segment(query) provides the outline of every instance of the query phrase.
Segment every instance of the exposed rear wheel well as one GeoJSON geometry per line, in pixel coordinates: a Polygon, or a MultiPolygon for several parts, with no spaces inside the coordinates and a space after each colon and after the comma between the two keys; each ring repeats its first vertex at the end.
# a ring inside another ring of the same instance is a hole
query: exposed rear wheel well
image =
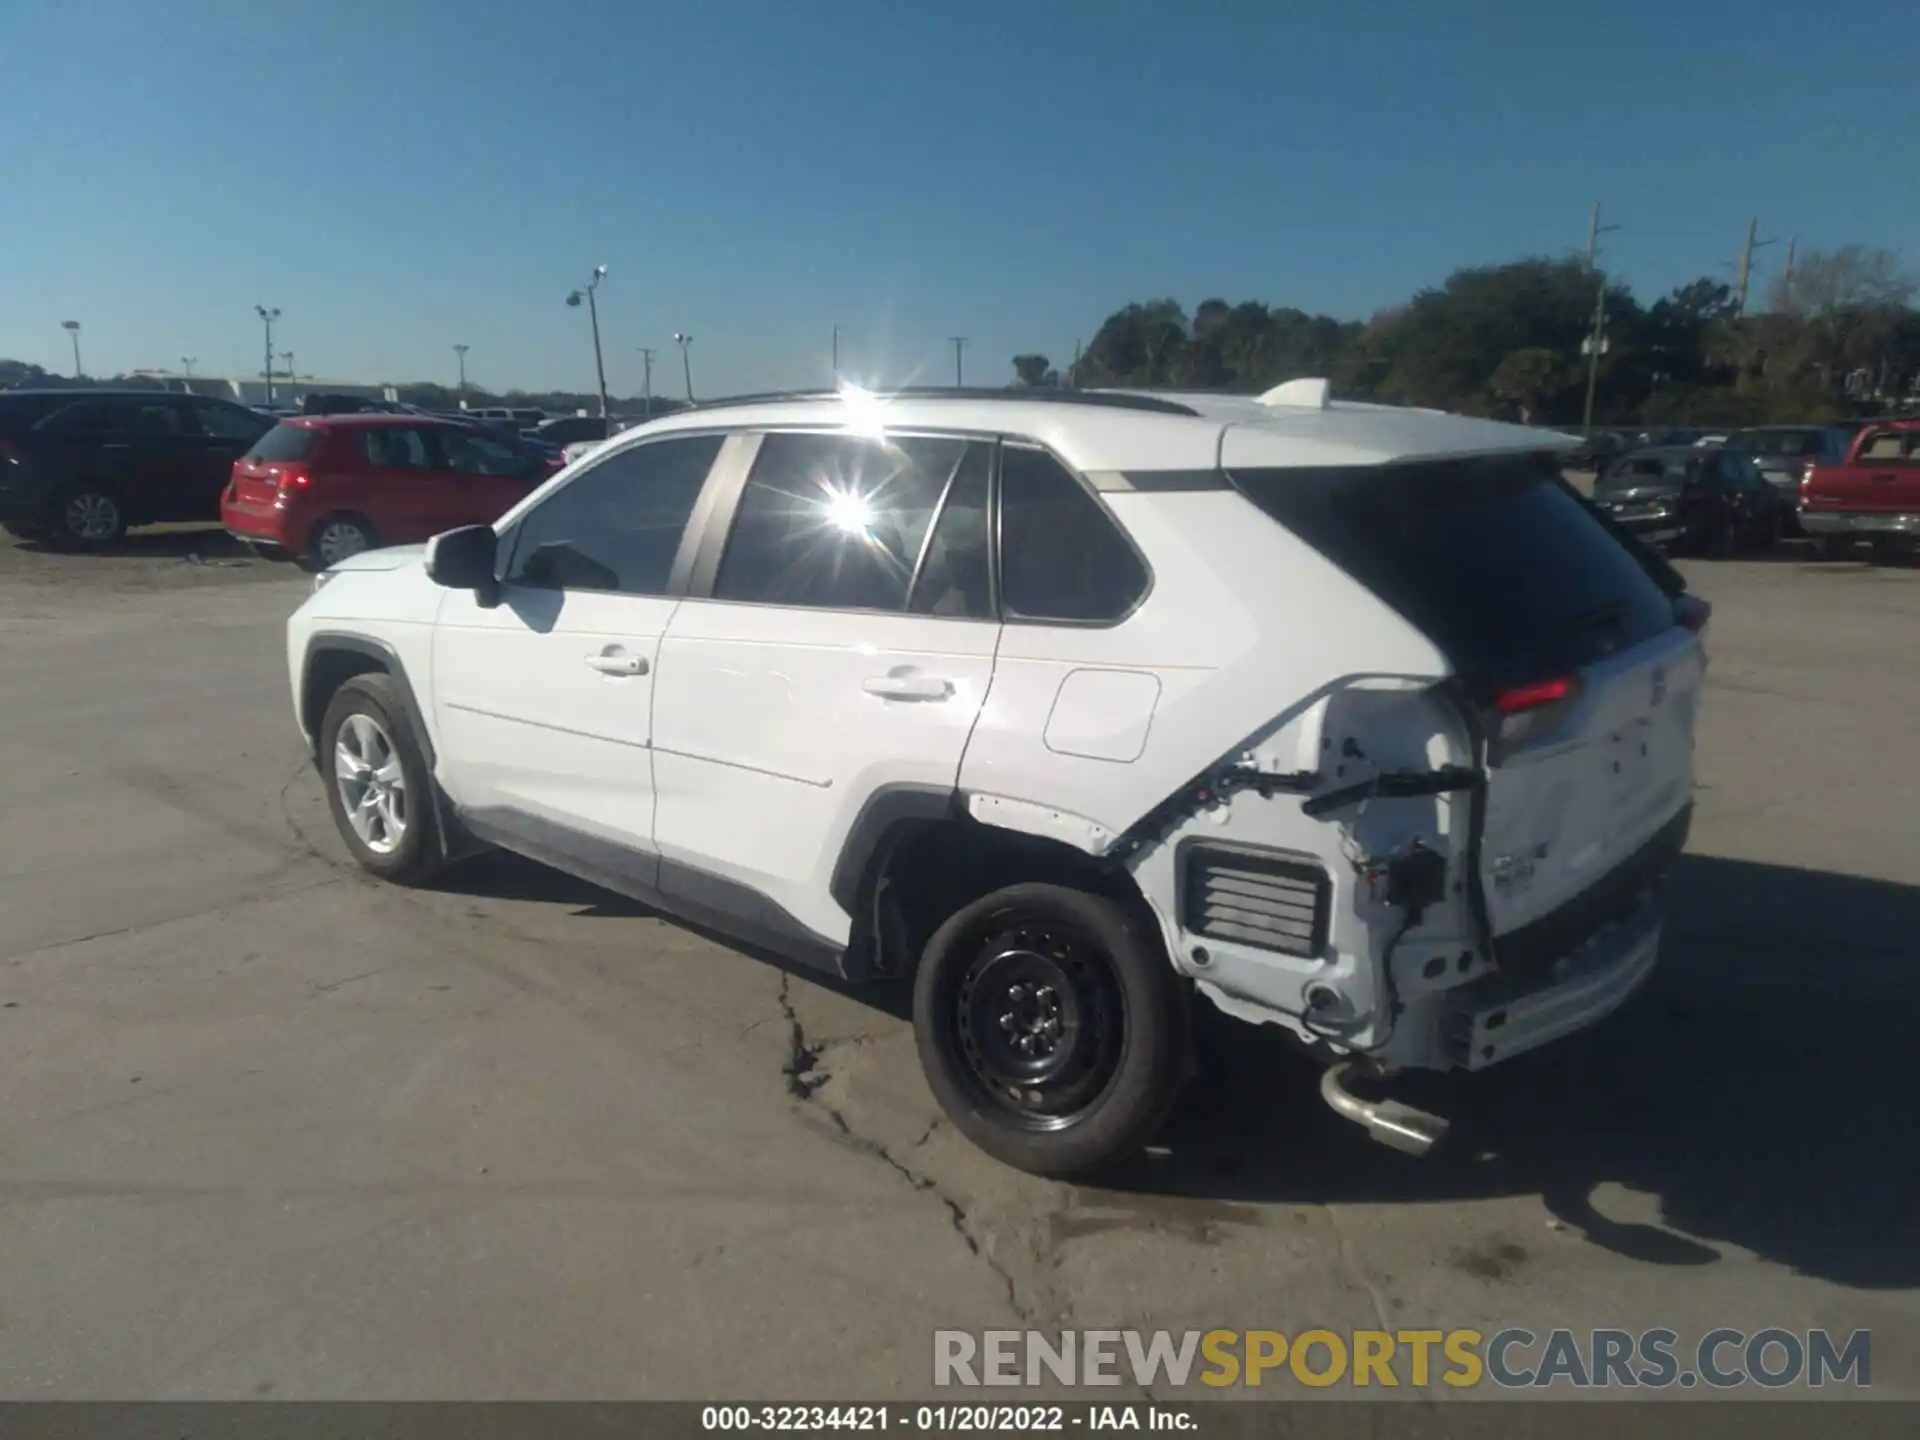
{"type": "Polygon", "coordinates": [[[857,935],[866,939],[876,972],[885,975],[911,975],[932,934],[959,909],[1005,886],[1033,882],[1056,884],[1112,899],[1137,916],[1150,934],[1159,935],[1159,927],[1131,875],[1122,866],[1090,856],[1061,842],[981,824],[965,817],[936,820],[903,820],[891,827],[875,852],[860,889],[857,935]]]}

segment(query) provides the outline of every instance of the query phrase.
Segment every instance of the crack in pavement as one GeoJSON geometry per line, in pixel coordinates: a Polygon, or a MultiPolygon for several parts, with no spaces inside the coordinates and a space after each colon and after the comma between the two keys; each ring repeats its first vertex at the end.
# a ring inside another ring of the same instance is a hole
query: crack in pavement
{"type": "MultiPolygon", "coordinates": [[[[927,1194],[943,1205],[953,1229],[973,1256],[979,1259],[1004,1287],[1009,1307],[1019,1319],[1031,1325],[1036,1319],[1036,1309],[1023,1298],[1016,1278],[991,1252],[981,1235],[977,1234],[965,1204],[941,1188],[936,1180],[900,1159],[882,1142],[858,1132],[837,1106],[818,1104],[813,1097],[831,1076],[819,1066],[822,1047],[810,1044],[792,999],[790,975],[782,973],[777,1001],[789,1025],[790,1050],[782,1069],[790,1096],[822,1109],[844,1142],[888,1166],[915,1191],[927,1194]]],[[[923,1144],[938,1123],[937,1119],[916,1145],[923,1144]]]]}

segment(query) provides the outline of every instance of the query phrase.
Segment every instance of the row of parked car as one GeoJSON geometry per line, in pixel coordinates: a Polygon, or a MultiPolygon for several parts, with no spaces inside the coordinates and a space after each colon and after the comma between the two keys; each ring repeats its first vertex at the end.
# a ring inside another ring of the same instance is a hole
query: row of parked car
{"type": "MultiPolygon", "coordinates": [[[[491,522],[547,476],[627,426],[618,419],[558,416],[522,430],[519,415],[439,414],[392,403],[308,397],[305,413],[274,415],[211,397],[164,392],[48,389],[0,392],[0,524],[11,534],[80,549],[111,545],[132,525],[213,519],[261,554],[325,566],[371,546],[418,541],[459,525],[491,522]]],[[[1772,545],[1785,536],[1811,535],[1836,556],[1863,539],[1885,554],[1920,542],[1920,419],[1597,437],[1587,453],[1598,471],[1592,497],[1616,525],[1657,546],[1720,556],[1772,545]]]]}
{"type": "Polygon", "coordinates": [[[1844,556],[1863,540],[1881,557],[1907,552],[1920,542],[1920,418],[1855,421],[1831,425],[1778,425],[1726,432],[1683,432],[1639,437],[1652,443],[1618,444],[1610,455],[1604,440],[1588,443],[1597,470],[1592,497],[1618,526],[1657,546],[1718,555],[1772,545],[1785,536],[1811,535],[1832,558],[1844,556]]]}
{"type": "Polygon", "coordinates": [[[41,390],[0,392],[0,524],[9,534],[78,550],[114,545],[129,527],[168,522],[218,521],[259,552],[325,565],[370,546],[417,541],[454,526],[491,520],[565,463],[563,449],[469,417],[442,416],[391,406],[346,413],[275,416],[217,398],[147,390],[41,390]]]}

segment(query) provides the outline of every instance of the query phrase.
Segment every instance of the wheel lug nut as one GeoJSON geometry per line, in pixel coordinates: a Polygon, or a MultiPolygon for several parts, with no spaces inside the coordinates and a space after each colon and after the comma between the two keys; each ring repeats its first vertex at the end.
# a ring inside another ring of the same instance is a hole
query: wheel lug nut
{"type": "Polygon", "coordinates": [[[1008,993],[1009,1000],[1018,1001],[1024,998],[1025,993],[1023,987],[1017,985],[1010,987],[1008,993]]]}
{"type": "Polygon", "coordinates": [[[1005,1013],[1000,1018],[1000,1025],[1004,1030],[1011,1031],[1015,1028],[1016,1022],[1015,1016],[1011,1013],[1005,1013]]]}

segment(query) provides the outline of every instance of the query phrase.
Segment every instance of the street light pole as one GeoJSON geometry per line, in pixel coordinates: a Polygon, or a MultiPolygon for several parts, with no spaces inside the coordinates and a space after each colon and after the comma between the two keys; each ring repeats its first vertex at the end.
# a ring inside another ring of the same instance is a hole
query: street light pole
{"type": "Polygon", "coordinates": [[[466,384],[465,358],[470,346],[460,342],[452,347],[457,356],[458,368],[458,384],[457,397],[459,406],[463,411],[466,407],[466,384]]]}
{"type": "Polygon", "coordinates": [[[62,321],[62,326],[69,334],[73,350],[75,379],[79,380],[84,378],[80,353],[79,342],[80,322],[73,320],[62,321]]]}
{"type": "Polygon", "coordinates": [[[650,420],[652,411],[651,390],[651,375],[655,351],[649,347],[637,347],[643,357],[644,373],[643,386],[645,419],[650,420]]]}
{"type": "Polygon", "coordinates": [[[296,384],[297,380],[294,363],[294,352],[288,350],[281,352],[280,358],[285,368],[286,378],[290,388],[296,384]]]}
{"type": "Polygon", "coordinates": [[[608,399],[597,314],[596,294],[598,285],[607,273],[608,267],[604,263],[596,266],[587,285],[570,293],[567,298],[567,305],[578,308],[584,299],[590,314],[598,387],[600,418],[605,419],[609,411],[608,399]]]}
{"type": "Polygon", "coordinates": [[[673,339],[681,349],[683,361],[683,373],[685,381],[687,400],[689,406],[695,402],[691,383],[689,349],[693,339],[692,335],[682,332],[674,332],[673,339]]]}
{"type": "Polygon", "coordinates": [[[266,403],[270,406],[274,403],[275,395],[273,383],[274,371],[274,357],[272,329],[274,321],[280,317],[281,309],[257,304],[254,308],[263,322],[265,333],[265,350],[264,373],[266,392],[266,403]]]}
{"type": "Polygon", "coordinates": [[[968,343],[969,337],[961,336],[954,336],[950,338],[954,346],[956,370],[956,388],[963,388],[963,362],[962,357],[964,346],[968,343]]]}
{"type": "Polygon", "coordinates": [[[840,378],[839,344],[841,327],[836,323],[832,328],[832,375],[835,386],[839,386],[840,378]]]}
{"type": "Polygon", "coordinates": [[[190,381],[193,377],[193,367],[197,362],[196,357],[181,357],[181,361],[183,368],[184,377],[190,381]]]}

